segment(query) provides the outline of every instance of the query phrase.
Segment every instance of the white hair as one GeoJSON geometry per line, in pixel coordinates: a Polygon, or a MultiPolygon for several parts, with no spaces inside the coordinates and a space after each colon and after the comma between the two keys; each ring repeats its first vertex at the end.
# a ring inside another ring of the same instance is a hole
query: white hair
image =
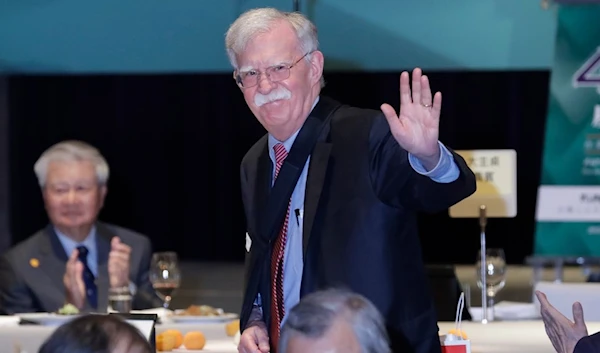
{"type": "Polygon", "coordinates": [[[294,335],[299,334],[305,337],[316,339],[323,337],[332,326],[339,320],[345,320],[352,328],[363,353],[391,353],[388,336],[384,320],[382,316],[377,309],[368,299],[361,295],[344,289],[331,289],[314,292],[306,296],[295,306],[291,309],[282,328],[278,352],[286,353],[290,338],[294,335]]]}
{"type": "MultiPolygon", "coordinates": [[[[225,44],[230,63],[235,70],[239,69],[237,61],[237,55],[240,55],[245,49],[247,44],[257,35],[271,31],[280,21],[285,21],[292,27],[296,34],[303,54],[307,53],[305,60],[310,61],[311,57],[311,53],[319,49],[318,35],[316,26],[306,17],[302,13],[296,12],[286,12],[273,8],[256,8],[248,11],[239,16],[231,25],[226,33],[225,44]]],[[[325,83],[323,75],[321,78],[321,88],[325,83]]]]}
{"type": "Polygon", "coordinates": [[[95,167],[97,179],[99,185],[106,185],[109,177],[109,167],[105,159],[96,148],[82,141],[71,140],[58,143],[45,150],[34,165],[34,171],[37,177],[39,185],[43,188],[46,184],[47,173],[49,164],[53,162],[76,162],[84,161],[91,162],[95,167]]]}

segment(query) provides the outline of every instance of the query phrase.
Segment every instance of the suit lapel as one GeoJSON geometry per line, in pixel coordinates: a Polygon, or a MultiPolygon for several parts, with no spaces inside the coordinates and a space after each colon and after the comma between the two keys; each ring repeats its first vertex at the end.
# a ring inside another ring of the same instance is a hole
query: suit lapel
{"type": "MultiPolygon", "coordinates": [[[[264,302],[268,302],[270,300],[267,288],[270,276],[263,276],[263,264],[267,263],[264,257],[266,246],[268,246],[268,240],[269,234],[264,232],[261,226],[261,221],[265,216],[268,201],[271,190],[272,168],[272,164],[268,152],[268,145],[266,137],[253,172],[249,174],[251,178],[248,183],[252,193],[250,196],[252,201],[252,205],[249,211],[250,219],[247,219],[249,231],[252,238],[252,250],[246,266],[245,284],[244,285],[246,294],[242,308],[241,319],[246,320],[252,309],[254,300],[257,293],[261,293],[264,302]]],[[[243,326],[247,321],[242,321],[243,326]]]]}
{"type": "Polygon", "coordinates": [[[66,264],[68,257],[63,247],[53,229],[52,226],[48,226],[45,231],[39,245],[40,256],[39,267],[45,274],[50,285],[49,287],[54,289],[57,298],[61,298],[61,301],[64,301],[65,291],[63,279],[66,268],[66,264]]]}
{"type": "MultiPolygon", "coordinates": [[[[255,184],[255,197],[253,198],[255,201],[254,209],[255,215],[254,220],[260,220],[264,218],[263,212],[266,212],[268,200],[271,190],[273,167],[269,155],[267,140],[265,138],[265,144],[264,149],[260,156],[259,156],[257,168],[255,184]]],[[[254,223],[254,232],[259,234],[259,235],[263,241],[268,242],[268,234],[262,234],[259,222],[254,223]]]]}
{"type": "Polygon", "coordinates": [[[320,141],[316,144],[310,160],[306,184],[304,207],[303,230],[303,257],[305,258],[317,211],[318,206],[325,180],[332,144],[323,141],[330,129],[325,129],[320,141]]]}
{"type": "Polygon", "coordinates": [[[98,312],[105,312],[108,306],[108,290],[109,286],[108,267],[108,260],[110,249],[110,242],[114,235],[108,228],[100,223],[98,223],[96,227],[97,231],[96,236],[96,242],[98,257],[98,266],[96,283],[98,294],[98,312]]]}

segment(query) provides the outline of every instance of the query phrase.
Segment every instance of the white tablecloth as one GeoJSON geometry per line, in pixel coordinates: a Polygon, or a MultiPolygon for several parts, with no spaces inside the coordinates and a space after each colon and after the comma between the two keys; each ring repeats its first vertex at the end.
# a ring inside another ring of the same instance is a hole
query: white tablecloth
{"type": "MultiPolygon", "coordinates": [[[[472,347],[472,353],[554,353],[552,346],[546,335],[542,321],[498,321],[485,324],[474,322],[462,322],[462,328],[469,337],[472,347]]],[[[43,342],[56,328],[51,326],[25,325],[18,326],[10,325],[0,326],[0,344],[1,352],[14,352],[15,343],[20,345],[22,352],[36,353],[43,342]]],[[[191,331],[202,331],[208,339],[204,352],[221,353],[233,353],[238,352],[232,337],[226,336],[224,323],[209,324],[196,324],[166,323],[156,325],[157,334],[168,329],[176,329],[184,333],[191,331]]],[[[454,322],[439,322],[440,334],[444,334],[454,327],[454,322]]],[[[600,331],[600,322],[587,322],[588,330],[590,334],[600,331]]]]}
{"type": "MultiPolygon", "coordinates": [[[[553,348],[545,332],[543,322],[541,321],[499,321],[483,324],[476,322],[462,322],[462,329],[468,336],[471,342],[472,353],[553,353],[557,352],[553,348]]],[[[440,334],[445,334],[451,329],[455,327],[454,322],[443,322],[438,324],[440,330],[440,334]]],[[[587,324],[589,334],[600,331],[600,322],[591,322],[587,324]]]]}
{"type": "MultiPolygon", "coordinates": [[[[19,346],[22,353],[36,353],[42,344],[52,333],[56,328],[56,326],[27,325],[13,326],[8,325],[0,327],[0,352],[4,353],[15,352],[14,347],[19,346]]],[[[225,329],[225,324],[221,323],[215,324],[188,324],[166,323],[156,325],[156,330],[157,334],[169,329],[176,329],[180,331],[184,334],[190,331],[199,331],[203,332],[207,340],[207,342],[203,352],[220,353],[233,353],[237,352],[237,347],[234,343],[233,337],[226,336],[225,329]]]]}

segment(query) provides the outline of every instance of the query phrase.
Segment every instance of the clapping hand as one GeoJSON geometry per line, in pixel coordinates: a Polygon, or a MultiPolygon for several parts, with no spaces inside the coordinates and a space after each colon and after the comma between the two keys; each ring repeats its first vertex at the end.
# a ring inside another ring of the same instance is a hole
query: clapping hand
{"type": "Polygon", "coordinates": [[[571,321],[550,304],[546,296],[543,292],[537,291],[535,293],[540,303],[541,313],[546,332],[557,353],[573,353],[575,346],[580,339],[588,335],[587,328],[584,319],[582,306],[579,302],[575,302],[572,309],[574,322],[571,321]]]}
{"type": "Polygon", "coordinates": [[[111,288],[124,287],[129,285],[129,275],[131,247],[124,243],[117,237],[113,237],[111,241],[111,248],[108,261],[108,270],[110,286],[111,288]]]}
{"type": "Polygon", "coordinates": [[[85,290],[86,290],[83,278],[83,273],[84,267],[82,262],[78,258],[79,250],[74,249],[69,258],[66,264],[66,269],[63,278],[63,282],[66,293],[66,302],[71,304],[81,310],[84,307],[86,299],[85,290]]]}

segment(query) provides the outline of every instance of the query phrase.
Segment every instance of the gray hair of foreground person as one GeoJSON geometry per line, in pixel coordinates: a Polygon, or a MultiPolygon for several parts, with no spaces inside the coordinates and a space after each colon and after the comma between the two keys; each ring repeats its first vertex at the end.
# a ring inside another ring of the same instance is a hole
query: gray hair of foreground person
{"type": "Polygon", "coordinates": [[[136,328],[118,316],[112,315],[107,315],[87,314],[74,319],[56,329],[52,335],[45,341],[37,353],[154,353],[155,351],[146,338],[142,336],[141,332],[136,328]]]}
{"type": "Polygon", "coordinates": [[[341,289],[329,289],[312,293],[306,296],[295,306],[291,309],[282,328],[278,352],[286,353],[289,340],[295,335],[301,335],[305,337],[317,339],[323,337],[336,321],[341,319],[350,324],[363,353],[391,353],[388,337],[383,317],[372,303],[362,295],[341,289]]]}

